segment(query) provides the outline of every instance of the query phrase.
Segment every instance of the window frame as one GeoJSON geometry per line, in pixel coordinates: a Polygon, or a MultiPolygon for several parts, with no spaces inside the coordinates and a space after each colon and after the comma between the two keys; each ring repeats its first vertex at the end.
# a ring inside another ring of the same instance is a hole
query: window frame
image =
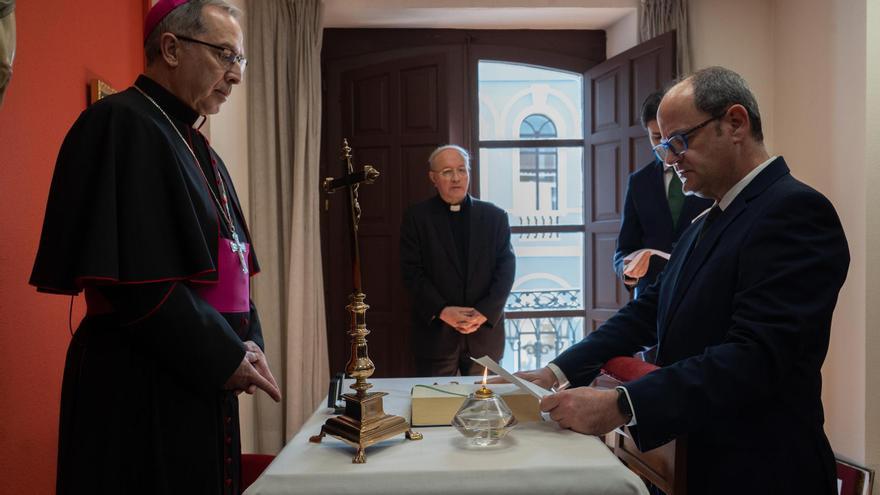
{"type": "MultiPolygon", "coordinates": [[[[577,148],[581,149],[581,166],[583,171],[584,162],[585,142],[584,137],[578,138],[506,139],[502,140],[494,139],[481,140],[479,133],[480,121],[479,106],[479,62],[523,64],[549,70],[569,72],[582,76],[587,68],[583,64],[583,60],[557,55],[548,57],[546,52],[530,53],[526,51],[515,52],[499,47],[481,47],[471,52],[469,71],[471,75],[470,92],[473,96],[471,109],[472,113],[471,123],[473,148],[472,159],[472,191],[479,191],[480,172],[479,161],[481,149],[502,149],[577,148]]],[[[579,224],[567,223],[548,225],[511,225],[511,235],[522,235],[582,233],[582,248],[586,253],[587,231],[584,217],[579,224]]],[[[585,300],[582,308],[566,310],[505,311],[505,319],[582,318],[582,333],[587,334],[587,305],[585,300]]],[[[583,263],[581,276],[582,284],[580,289],[585,296],[589,280],[587,263],[583,263]]],[[[584,205],[586,200],[586,191],[583,182],[580,189],[584,205]]],[[[582,100],[582,111],[585,111],[586,102],[582,100]]]]}

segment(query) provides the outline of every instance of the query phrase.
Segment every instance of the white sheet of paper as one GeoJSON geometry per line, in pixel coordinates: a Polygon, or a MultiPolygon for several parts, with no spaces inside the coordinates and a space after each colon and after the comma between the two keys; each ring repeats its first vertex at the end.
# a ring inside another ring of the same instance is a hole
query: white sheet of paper
{"type": "Polygon", "coordinates": [[[525,392],[535,397],[539,400],[548,395],[552,395],[554,393],[533,383],[518,377],[510,373],[488,356],[484,356],[478,359],[471,357],[471,359],[479,364],[484,366],[491,371],[504,378],[518,387],[525,392]]]}

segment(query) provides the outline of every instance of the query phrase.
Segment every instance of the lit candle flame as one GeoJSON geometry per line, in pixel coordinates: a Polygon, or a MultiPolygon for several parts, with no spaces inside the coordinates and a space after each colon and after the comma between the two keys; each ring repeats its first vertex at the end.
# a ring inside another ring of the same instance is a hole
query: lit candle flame
{"type": "Polygon", "coordinates": [[[483,379],[482,384],[485,386],[487,382],[487,378],[488,370],[485,366],[484,368],[483,379]]]}

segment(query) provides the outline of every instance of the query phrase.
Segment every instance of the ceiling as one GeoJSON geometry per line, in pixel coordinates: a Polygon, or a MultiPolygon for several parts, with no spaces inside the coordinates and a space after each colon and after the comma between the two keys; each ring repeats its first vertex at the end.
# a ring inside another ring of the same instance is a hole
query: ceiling
{"type": "Polygon", "coordinates": [[[433,1],[417,0],[325,0],[324,26],[340,28],[429,28],[488,29],[606,29],[637,10],[638,0],[545,0],[541,1],[507,0],[437,0],[433,1]]]}

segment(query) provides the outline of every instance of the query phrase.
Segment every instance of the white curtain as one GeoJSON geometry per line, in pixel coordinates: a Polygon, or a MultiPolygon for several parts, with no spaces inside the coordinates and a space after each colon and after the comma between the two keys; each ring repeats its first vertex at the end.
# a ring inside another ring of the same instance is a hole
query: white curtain
{"type": "Polygon", "coordinates": [[[651,39],[672,30],[676,30],[676,69],[679,76],[689,75],[692,69],[687,7],[687,0],[641,0],[639,38],[640,43],[651,39]]]}
{"type": "Polygon", "coordinates": [[[276,453],[297,431],[327,393],[329,371],[324,304],[319,219],[319,161],[321,114],[320,56],[322,36],[322,4],[320,0],[256,0],[247,3],[248,69],[248,125],[251,229],[262,272],[254,280],[253,296],[260,313],[269,361],[282,386],[283,400],[279,405],[263,394],[256,394],[252,427],[254,438],[252,444],[257,452],[276,453]]]}

